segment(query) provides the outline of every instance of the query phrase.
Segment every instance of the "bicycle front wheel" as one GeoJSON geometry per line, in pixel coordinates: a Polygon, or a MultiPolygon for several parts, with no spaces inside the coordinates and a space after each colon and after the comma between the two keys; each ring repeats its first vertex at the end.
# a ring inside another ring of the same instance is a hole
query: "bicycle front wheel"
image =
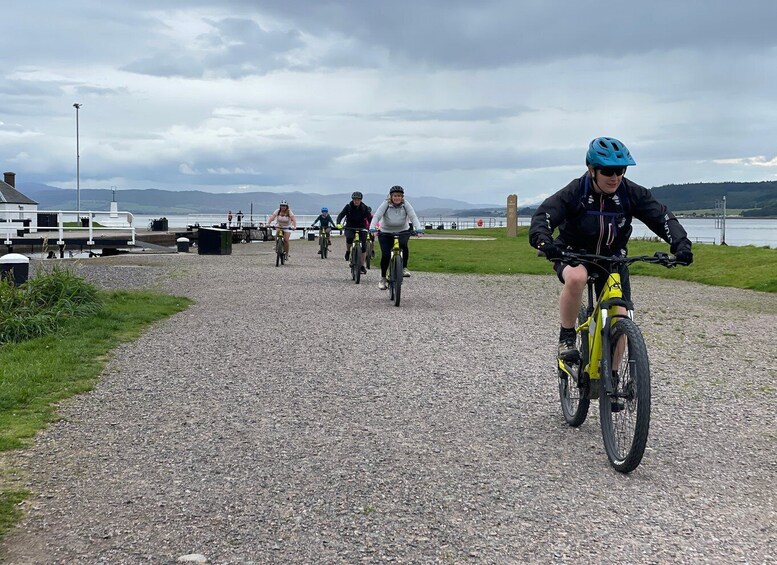
{"type": "Polygon", "coordinates": [[[393,265],[392,276],[394,279],[394,293],[393,300],[396,307],[400,306],[401,290],[403,279],[403,263],[401,256],[397,256],[393,265]]]}
{"type": "Polygon", "coordinates": [[[356,284],[360,284],[361,270],[361,261],[362,251],[360,245],[356,243],[354,243],[352,251],[353,261],[354,259],[353,276],[356,284]]]}
{"type": "Polygon", "coordinates": [[[600,419],[605,450],[613,467],[620,472],[629,473],[639,465],[643,457],[647,442],[650,422],[651,400],[650,370],[647,351],[643,336],[637,325],[631,319],[620,319],[612,326],[610,340],[612,362],[601,363],[604,369],[613,368],[611,373],[602,375],[602,379],[611,379],[614,391],[611,395],[602,390],[600,394],[600,419]]]}
{"type": "MultiPolygon", "coordinates": [[[[578,427],[586,420],[591,402],[588,397],[588,383],[584,381],[581,373],[588,357],[588,333],[582,334],[577,332],[577,348],[580,353],[580,362],[577,368],[579,374],[577,383],[559,368],[559,394],[562,411],[565,420],[571,427],[578,427]]],[[[577,320],[578,327],[587,320],[585,305],[581,306],[577,320]]]]}
{"type": "Polygon", "coordinates": [[[327,241],[326,236],[322,234],[322,235],[319,236],[320,252],[321,258],[324,259],[327,257],[327,241]]]}
{"type": "Polygon", "coordinates": [[[276,239],[276,268],[284,263],[283,257],[284,253],[283,244],[283,239],[276,239]]]}

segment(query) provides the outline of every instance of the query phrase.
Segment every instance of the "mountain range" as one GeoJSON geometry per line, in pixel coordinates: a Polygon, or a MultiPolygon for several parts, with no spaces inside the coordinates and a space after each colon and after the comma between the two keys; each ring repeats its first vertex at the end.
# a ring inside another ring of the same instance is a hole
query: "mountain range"
{"type": "MultiPolygon", "coordinates": [[[[252,205],[255,213],[265,213],[276,208],[280,200],[287,200],[296,213],[308,215],[317,214],[323,205],[336,215],[350,199],[350,192],[337,194],[255,192],[239,193],[213,193],[201,191],[170,191],[154,189],[124,189],[116,192],[116,199],[120,210],[143,215],[168,215],[209,214],[228,211],[250,213],[252,205]]],[[[652,188],[653,195],[675,212],[692,212],[709,213],[725,195],[729,212],[737,211],[744,217],[777,217],[777,181],[758,182],[738,182],[671,184],[652,188]]],[[[421,216],[504,216],[506,203],[475,204],[453,199],[409,195],[408,199],[421,216]]],[[[17,183],[18,190],[39,203],[39,210],[76,210],[76,190],[53,187],[42,183],[17,183]]],[[[108,210],[114,194],[108,189],[81,189],[81,210],[108,210]]],[[[376,209],[386,194],[364,193],[364,202],[376,209]]],[[[519,209],[519,216],[531,215],[537,206],[530,206],[519,209]]]]}
{"type": "MultiPolygon", "coordinates": [[[[254,213],[264,213],[275,209],[281,200],[287,200],[295,213],[309,215],[318,213],[324,205],[337,214],[350,199],[351,192],[325,195],[313,193],[292,192],[288,193],[262,192],[230,193],[212,193],[201,191],[170,191],[154,189],[124,189],[114,193],[119,210],[144,215],[164,214],[169,215],[206,214],[231,210],[235,213],[239,210],[249,214],[253,206],[254,213]]],[[[74,210],[78,207],[76,190],[59,188],[37,183],[17,183],[18,190],[38,203],[40,210],[74,210]]],[[[492,203],[475,204],[453,199],[409,195],[408,199],[418,214],[429,216],[449,216],[461,211],[476,208],[498,208],[504,211],[505,204],[501,205],[492,203]]],[[[80,210],[108,210],[114,197],[112,189],[80,189],[80,210]]],[[[375,209],[386,198],[386,194],[364,193],[364,202],[375,209]]]]}

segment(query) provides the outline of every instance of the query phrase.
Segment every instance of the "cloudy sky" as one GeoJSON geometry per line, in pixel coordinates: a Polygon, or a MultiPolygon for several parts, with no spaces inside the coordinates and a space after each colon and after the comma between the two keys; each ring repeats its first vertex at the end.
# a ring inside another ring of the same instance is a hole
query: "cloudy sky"
{"type": "Polygon", "coordinates": [[[0,154],[3,170],[17,172],[17,182],[38,182],[66,188],[76,188],[76,103],[83,104],[79,112],[81,188],[158,188],[174,190],[308,192],[381,191],[396,183],[404,185],[409,195],[444,196],[476,203],[503,203],[508,194],[517,193],[520,204],[535,203],[583,172],[586,144],[598,135],[616,136],[627,144],[638,164],[627,176],[648,187],[670,183],[774,180],[777,176],[777,40],[777,3],[770,0],[651,1],[451,0],[152,0],[29,0],[4,4],[0,37],[0,154]]]}

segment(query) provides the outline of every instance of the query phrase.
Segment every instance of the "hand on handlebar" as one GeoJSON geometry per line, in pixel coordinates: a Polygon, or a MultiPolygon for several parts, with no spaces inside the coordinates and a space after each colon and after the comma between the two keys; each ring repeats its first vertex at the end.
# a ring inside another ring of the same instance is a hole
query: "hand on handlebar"
{"type": "Polygon", "coordinates": [[[377,230],[376,228],[370,228],[369,232],[371,233],[369,234],[374,234],[378,231],[377,230]]]}
{"type": "Polygon", "coordinates": [[[541,242],[538,248],[540,252],[542,252],[547,260],[552,261],[556,261],[562,259],[563,255],[563,251],[561,247],[558,246],[552,242],[541,242]]]}
{"type": "Polygon", "coordinates": [[[693,261],[693,253],[689,250],[683,250],[677,252],[675,256],[676,258],[676,263],[686,266],[690,265],[693,261]]]}

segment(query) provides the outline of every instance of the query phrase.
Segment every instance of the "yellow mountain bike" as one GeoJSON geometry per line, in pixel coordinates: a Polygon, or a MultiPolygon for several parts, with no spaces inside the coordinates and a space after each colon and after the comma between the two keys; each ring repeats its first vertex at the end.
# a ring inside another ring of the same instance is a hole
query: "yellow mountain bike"
{"type": "Polygon", "coordinates": [[[326,259],[328,255],[329,241],[329,235],[325,227],[319,227],[319,251],[318,253],[322,259],[326,259]]]}
{"type": "Polygon", "coordinates": [[[363,243],[367,235],[368,230],[365,228],[346,228],[346,230],[352,230],[354,233],[354,238],[350,253],[349,267],[352,278],[356,284],[359,284],[362,274],[362,259],[364,252],[363,243]]]}
{"type": "Polygon", "coordinates": [[[400,305],[403,277],[403,258],[399,241],[400,236],[415,233],[408,229],[407,231],[393,233],[393,243],[387,273],[387,284],[389,291],[389,297],[396,307],[400,305]]]}
{"type": "Polygon", "coordinates": [[[654,256],[610,257],[564,251],[562,261],[574,263],[584,263],[590,266],[587,284],[587,305],[581,305],[576,326],[578,358],[558,361],[559,393],[562,411],[566,422],[573,427],[580,426],[586,419],[591,399],[599,399],[600,421],[605,450],[613,467],[620,472],[627,473],[635,469],[642,460],[648,437],[651,406],[650,370],[647,349],[641,332],[633,319],[633,303],[624,298],[619,267],[640,261],[672,267],[678,264],[674,256],[658,251],[654,256]],[[601,276],[607,277],[599,299],[594,300],[595,282],[601,276]]]}
{"type": "Polygon", "coordinates": [[[275,226],[276,232],[275,236],[276,240],[275,244],[276,258],[276,267],[280,266],[284,264],[286,260],[286,256],[284,248],[284,240],[283,229],[279,226],[275,226]]]}

